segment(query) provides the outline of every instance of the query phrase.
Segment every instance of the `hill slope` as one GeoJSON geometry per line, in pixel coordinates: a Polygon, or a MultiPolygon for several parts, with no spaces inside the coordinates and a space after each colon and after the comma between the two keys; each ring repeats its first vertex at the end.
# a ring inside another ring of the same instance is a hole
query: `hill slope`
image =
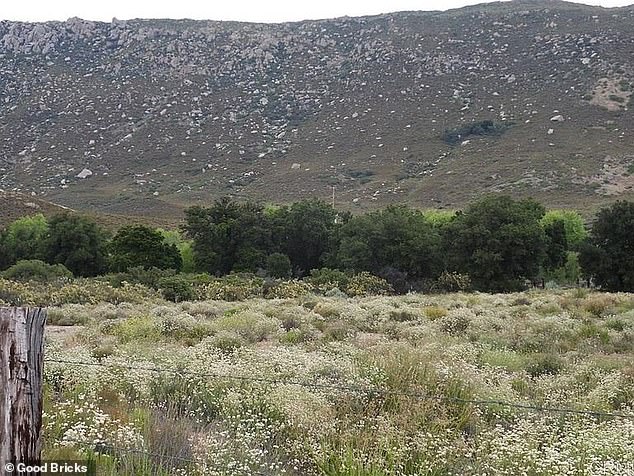
{"type": "Polygon", "coordinates": [[[632,103],[634,80],[634,8],[605,9],[555,1],[512,1],[443,12],[420,12],[271,25],[204,21],[142,20],[99,23],[77,19],[39,24],[0,22],[0,188],[25,192],[75,208],[138,215],[178,215],[183,206],[228,194],[282,203],[310,196],[329,197],[334,184],[341,207],[364,209],[402,201],[423,207],[453,207],[487,191],[504,191],[518,196],[533,195],[550,205],[593,207],[616,198],[633,198],[634,158],[632,103]]]}

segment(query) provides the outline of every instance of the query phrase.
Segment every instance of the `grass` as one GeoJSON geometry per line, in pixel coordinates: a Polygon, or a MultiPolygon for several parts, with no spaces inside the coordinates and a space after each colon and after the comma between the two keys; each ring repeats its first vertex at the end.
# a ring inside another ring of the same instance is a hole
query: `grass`
{"type": "Polygon", "coordinates": [[[501,405],[472,405],[464,400],[491,400],[522,404],[632,413],[634,404],[634,371],[631,360],[634,344],[634,294],[579,293],[573,290],[494,295],[480,294],[411,295],[392,297],[329,298],[316,296],[271,300],[259,298],[236,302],[86,304],[50,308],[59,319],[75,323],[77,314],[92,316],[74,336],[47,339],[46,358],[95,362],[103,367],[79,367],[68,364],[45,363],[45,457],[85,455],[98,462],[98,474],[269,475],[341,475],[492,474],[571,475],[600,474],[601,468],[634,465],[634,421],[525,411],[501,405]],[[156,367],[172,370],[164,373],[144,369],[156,367]]]}

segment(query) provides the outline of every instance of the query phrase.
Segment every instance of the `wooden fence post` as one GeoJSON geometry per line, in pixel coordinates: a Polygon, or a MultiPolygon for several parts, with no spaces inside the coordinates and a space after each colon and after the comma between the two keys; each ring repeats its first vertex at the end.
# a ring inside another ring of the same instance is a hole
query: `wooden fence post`
{"type": "Polygon", "coordinates": [[[47,313],[45,309],[37,308],[0,307],[0,467],[7,463],[19,463],[36,464],[40,462],[42,441],[41,435],[42,419],[42,384],[44,328],[47,313]]]}

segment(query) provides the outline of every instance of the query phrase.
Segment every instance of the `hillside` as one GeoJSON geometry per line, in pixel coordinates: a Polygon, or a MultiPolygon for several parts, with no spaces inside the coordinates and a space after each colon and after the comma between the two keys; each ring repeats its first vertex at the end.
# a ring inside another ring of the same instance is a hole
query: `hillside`
{"type": "Polygon", "coordinates": [[[401,201],[425,208],[459,206],[482,192],[504,191],[516,196],[532,195],[549,205],[592,208],[618,198],[634,198],[634,161],[632,99],[634,81],[634,7],[606,9],[556,1],[512,1],[443,12],[417,12],[271,25],[187,20],[141,20],[100,23],[77,19],[39,24],[0,22],[0,188],[27,193],[77,209],[140,216],[179,216],[184,205],[208,202],[222,195],[284,203],[310,196],[329,197],[335,185],[338,205],[347,209],[367,209],[401,201]]]}
{"type": "Polygon", "coordinates": [[[64,212],[70,210],[62,206],[57,205],[29,196],[19,193],[0,190],[0,229],[21,217],[40,213],[48,216],[64,212]]]}
{"type": "MultiPolygon", "coordinates": [[[[109,230],[115,230],[122,226],[129,223],[130,219],[129,215],[112,214],[100,212],[96,208],[73,209],[18,192],[0,190],[0,230],[19,218],[38,214],[42,214],[48,217],[63,213],[79,213],[90,216],[96,220],[100,225],[109,230]]],[[[178,226],[181,217],[176,214],[167,214],[167,216],[149,215],[138,215],[134,221],[152,226],[167,228],[174,228],[178,226]]]]}

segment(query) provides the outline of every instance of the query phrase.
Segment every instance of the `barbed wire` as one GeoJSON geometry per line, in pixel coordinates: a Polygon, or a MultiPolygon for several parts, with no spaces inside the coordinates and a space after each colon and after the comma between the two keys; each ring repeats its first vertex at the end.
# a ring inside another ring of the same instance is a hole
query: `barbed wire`
{"type": "Polygon", "coordinates": [[[352,393],[374,394],[384,396],[401,396],[424,400],[465,404],[471,404],[477,406],[499,406],[546,413],[575,414],[595,417],[612,418],[634,419],[634,414],[556,407],[510,402],[498,400],[472,399],[413,392],[355,386],[305,382],[289,379],[233,375],[213,372],[195,372],[184,369],[170,369],[158,367],[145,367],[114,363],[109,365],[103,363],[67,360],[61,359],[45,359],[44,362],[93,367],[111,368],[115,367],[127,370],[136,370],[160,373],[167,373],[181,376],[185,375],[195,377],[224,379],[274,385],[291,385],[300,387],[333,390],[352,393]]]}

